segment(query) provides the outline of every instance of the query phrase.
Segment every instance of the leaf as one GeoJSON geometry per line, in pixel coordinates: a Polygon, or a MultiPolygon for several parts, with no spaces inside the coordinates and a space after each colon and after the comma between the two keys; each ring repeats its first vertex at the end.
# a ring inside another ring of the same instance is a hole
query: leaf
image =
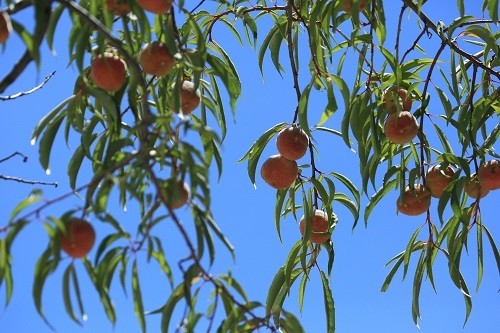
{"type": "Polygon", "coordinates": [[[275,223],[275,227],[277,231],[280,242],[282,242],[280,225],[282,213],[283,204],[286,198],[288,191],[287,189],[281,189],[283,190],[278,190],[276,193],[276,202],[274,211],[275,223]]]}
{"type": "Polygon", "coordinates": [[[477,217],[479,221],[475,221],[477,222],[476,226],[477,232],[477,257],[478,273],[476,287],[476,292],[478,291],[482,280],[483,274],[483,249],[482,232],[481,223],[479,219],[480,219],[480,215],[477,217]]]}
{"type": "Polygon", "coordinates": [[[69,177],[70,187],[74,191],[76,187],[76,181],[84,156],[85,156],[84,151],[82,146],[79,146],[75,151],[71,159],[68,163],[68,167],[67,172],[69,177]]]}
{"type": "Polygon", "coordinates": [[[415,324],[419,327],[418,321],[420,318],[419,299],[421,286],[423,278],[425,267],[424,263],[425,259],[425,251],[421,251],[421,253],[417,265],[414,277],[413,285],[412,290],[412,317],[415,324]]]}
{"type": "Polygon", "coordinates": [[[272,310],[276,301],[277,297],[285,282],[284,266],[281,266],[278,270],[274,277],[272,282],[268,290],[267,296],[266,299],[266,316],[270,316],[272,314],[272,310]]]}
{"type": "Polygon", "coordinates": [[[286,127],[286,123],[281,122],[277,124],[271,128],[265,131],[252,145],[247,151],[244,156],[239,159],[238,162],[241,162],[248,159],[248,174],[252,183],[256,188],[255,176],[256,168],[260,157],[265,147],[272,137],[276,134],[281,130],[286,127]]]}
{"type": "Polygon", "coordinates": [[[143,303],[140,285],[137,264],[137,260],[134,260],[132,267],[132,289],[134,305],[134,311],[137,318],[139,322],[142,332],[146,332],[146,325],[144,313],[143,303]]]}
{"type": "Polygon", "coordinates": [[[304,89],[301,94],[301,95],[298,106],[298,117],[301,127],[308,136],[311,137],[310,129],[308,123],[307,110],[309,98],[309,95],[312,87],[312,83],[311,81],[304,89]]]}
{"type": "MultiPolygon", "coordinates": [[[[162,315],[161,318],[161,329],[162,333],[169,333],[169,325],[173,311],[178,302],[182,299],[183,294],[183,290],[184,284],[182,283],[175,288],[169,297],[166,303],[161,310],[162,315]]],[[[148,314],[152,314],[156,312],[145,313],[148,314]]]]}
{"type": "Polygon", "coordinates": [[[9,223],[14,223],[15,219],[23,210],[31,205],[38,203],[42,198],[42,191],[38,189],[34,189],[27,198],[20,202],[13,210],[10,215],[8,219],[9,223]]]}
{"type": "Polygon", "coordinates": [[[45,315],[42,305],[42,294],[44,285],[48,276],[56,269],[59,261],[52,257],[52,248],[49,246],[42,254],[37,261],[35,268],[35,274],[33,282],[32,294],[35,305],[36,310],[44,322],[51,330],[55,331],[55,329],[48,320],[45,315]]]}
{"type": "Polygon", "coordinates": [[[66,269],[63,275],[63,288],[62,288],[64,304],[66,311],[70,318],[78,324],[80,325],[82,324],[78,318],[77,317],[73,309],[72,301],[71,301],[70,278],[73,273],[74,275],[74,267],[73,263],[70,263],[66,269]]]}
{"type": "Polygon", "coordinates": [[[45,131],[40,141],[39,148],[39,161],[43,169],[45,170],[47,174],[50,174],[49,162],[54,140],[58,130],[67,112],[66,110],[57,115],[47,126],[45,131]]]}
{"type": "Polygon", "coordinates": [[[320,273],[322,282],[324,299],[325,312],[327,325],[327,332],[335,332],[335,307],[332,292],[329,285],[329,281],[325,273],[321,269],[320,273]]]}
{"type": "Polygon", "coordinates": [[[372,196],[371,197],[368,205],[366,206],[364,215],[365,225],[367,224],[367,219],[368,221],[369,216],[374,208],[378,203],[391,189],[395,187],[398,182],[397,178],[392,180],[386,183],[372,196]]]}

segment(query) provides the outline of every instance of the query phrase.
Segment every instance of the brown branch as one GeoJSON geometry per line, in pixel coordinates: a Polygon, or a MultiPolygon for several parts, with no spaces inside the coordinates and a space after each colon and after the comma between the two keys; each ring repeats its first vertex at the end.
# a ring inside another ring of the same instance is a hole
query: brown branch
{"type": "Polygon", "coordinates": [[[484,70],[490,74],[500,79],[500,72],[496,71],[482,62],[473,55],[470,54],[459,47],[456,42],[444,36],[444,32],[446,31],[446,28],[442,29],[427,16],[423,11],[418,9],[417,5],[410,0],[402,0],[406,6],[407,6],[422,20],[425,25],[437,34],[446,45],[459,54],[470,61],[474,65],[484,70]]]}
{"type": "Polygon", "coordinates": [[[57,182],[49,182],[33,180],[28,180],[23,178],[11,176],[5,176],[0,174],[0,179],[2,180],[13,181],[26,184],[37,185],[51,185],[55,187],[59,186],[57,182]]]}
{"type": "Polygon", "coordinates": [[[45,78],[42,83],[29,90],[19,92],[13,95],[5,96],[0,96],[0,100],[5,101],[15,99],[33,93],[38,90],[42,88],[51,78],[55,73],[55,71],[53,71],[47,76],[45,78]]]}
{"type": "MultiPolygon", "coordinates": [[[[27,49],[25,52],[13,67],[9,73],[0,80],[0,93],[3,93],[21,74],[34,59],[30,51],[27,49]]],[[[34,31],[34,39],[33,48],[39,48],[42,41],[44,37],[47,28],[51,13],[51,0],[45,0],[44,16],[40,19],[36,21],[36,25],[34,31]]],[[[28,7],[33,2],[29,1],[22,1],[18,7],[14,6],[9,12],[11,13],[28,7]]]]}
{"type": "Polygon", "coordinates": [[[2,159],[0,159],[0,163],[2,163],[18,155],[22,157],[23,157],[23,162],[27,162],[28,158],[28,157],[21,153],[16,151],[10,155],[2,159]]]}

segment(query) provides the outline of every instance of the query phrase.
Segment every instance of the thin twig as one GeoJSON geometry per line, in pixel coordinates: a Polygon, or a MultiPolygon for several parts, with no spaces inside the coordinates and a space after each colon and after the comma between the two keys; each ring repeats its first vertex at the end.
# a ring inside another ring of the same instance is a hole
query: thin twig
{"type": "Polygon", "coordinates": [[[1,175],[0,173],[0,179],[9,181],[13,181],[21,183],[29,184],[34,185],[50,185],[55,187],[59,186],[57,182],[49,182],[34,180],[30,180],[18,177],[13,176],[9,176],[1,175]]]}
{"type": "Polygon", "coordinates": [[[42,88],[51,78],[55,73],[55,71],[53,71],[47,76],[46,76],[44,80],[38,85],[31,89],[26,91],[22,91],[12,95],[6,96],[0,96],[0,100],[4,100],[3,101],[15,99],[33,93],[38,90],[42,88]]]}
{"type": "Polygon", "coordinates": [[[0,163],[2,163],[18,155],[22,157],[23,157],[23,162],[27,162],[28,158],[28,157],[21,153],[16,151],[10,155],[2,159],[0,159],[0,163]]]}

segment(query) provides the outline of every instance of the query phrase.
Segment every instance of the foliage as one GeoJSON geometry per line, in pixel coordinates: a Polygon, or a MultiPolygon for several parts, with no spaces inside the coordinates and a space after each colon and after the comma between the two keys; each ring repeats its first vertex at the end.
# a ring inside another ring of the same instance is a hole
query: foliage
{"type": "Polygon", "coordinates": [[[483,19],[468,14],[463,0],[455,2],[460,15],[453,23],[436,22],[426,15],[425,1],[402,0],[397,38],[389,41],[385,21],[386,13],[383,0],[372,0],[366,10],[359,12],[360,1],[352,1],[352,13],[346,13],[340,0],[256,1],[176,2],[169,13],[155,16],[143,10],[135,1],[125,0],[132,13],[116,17],[104,1],[7,1],[15,32],[24,39],[26,54],[0,82],[2,94],[20,76],[30,61],[42,67],[39,49],[43,40],[53,49],[55,35],[67,14],[71,24],[68,34],[68,55],[79,72],[73,93],[45,115],[33,130],[32,141],[38,144],[40,165],[49,173],[53,143],[62,136],[67,143],[76,136],[79,144],[67,164],[68,181],[73,192],[57,198],[45,199],[39,188],[12,210],[10,218],[0,230],[0,286],[5,290],[7,306],[13,294],[11,244],[27,225],[49,207],[57,205],[73,195],[82,197],[82,206],[57,216],[46,216],[44,224],[50,241],[36,264],[32,294],[37,312],[45,319],[42,296],[43,286],[54,270],[63,269],[63,301],[68,315],[79,324],[85,312],[74,260],[63,268],[59,237],[66,220],[74,215],[108,225],[112,229],[96,247],[94,257],[81,260],[111,323],[118,319],[109,291],[112,282],[118,279],[124,290],[131,290],[135,312],[142,331],[146,331],[148,315],[161,315],[161,330],[168,333],[175,307],[183,304],[188,310],[182,319],[185,331],[193,331],[202,321],[216,332],[250,332],[263,327],[271,331],[303,332],[298,316],[283,307],[293,285],[297,284],[301,309],[309,280],[315,278],[322,283],[328,332],[335,331],[335,306],[330,282],[334,259],[334,241],[315,246],[309,241],[310,225],[303,238],[295,243],[270,284],[265,302],[248,299],[243,286],[229,273],[212,274],[209,269],[216,259],[218,241],[234,256],[233,247],[217,224],[211,210],[210,168],[215,167],[220,178],[224,164],[221,147],[226,136],[228,109],[235,114],[242,87],[237,69],[219,39],[222,33],[256,49],[257,61],[264,76],[265,63],[270,61],[279,74],[291,70],[297,101],[289,122],[284,120],[263,133],[239,160],[247,163],[249,180],[254,184],[264,148],[279,131],[290,124],[298,124],[311,138],[307,163],[301,164],[299,177],[290,188],[277,191],[274,221],[279,236],[281,220],[289,215],[309,215],[317,208],[328,213],[331,232],[339,218],[334,210],[341,204],[351,212],[355,228],[361,215],[366,226],[373,208],[391,191],[403,191],[407,184],[424,183],[426,166],[441,163],[455,167],[453,179],[438,202],[436,213],[427,212],[424,223],[415,230],[405,249],[388,261],[390,268],[381,290],[386,291],[399,271],[406,277],[411,261],[414,267],[412,317],[417,326],[420,317],[419,294],[424,279],[434,287],[433,270],[438,255],[446,259],[450,278],[464,297],[466,322],[472,308],[470,289],[461,272],[461,257],[473,240],[478,248],[476,289],[482,283],[484,246],[490,247],[500,271],[500,256],[495,240],[480,213],[481,199],[470,201],[464,191],[464,183],[486,160],[500,157],[495,149],[500,133],[500,76],[498,0],[485,0],[474,5],[483,11],[483,19]],[[411,95],[419,125],[418,137],[406,145],[395,144],[386,139],[383,124],[387,115],[382,96],[389,86],[405,87],[411,95]],[[321,132],[340,138],[359,157],[359,179],[351,179],[318,163],[314,137],[321,132]],[[129,76],[124,87],[112,94],[94,86],[89,76],[90,58],[111,48],[126,61],[129,76]],[[173,289],[162,307],[148,312],[143,302],[139,262],[142,257],[158,264],[173,289]],[[156,40],[164,42],[178,61],[168,76],[156,77],[142,73],[137,56],[145,43],[156,40]],[[185,243],[186,257],[175,266],[163,248],[164,237],[155,232],[159,224],[172,221],[185,243]],[[194,233],[189,232],[168,202],[178,181],[190,184],[189,205],[194,233]],[[202,94],[200,109],[188,116],[181,114],[181,85],[184,80],[192,81],[202,94]],[[109,202],[138,205],[141,217],[136,226],[124,226],[115,218],[109,202]],[[398,42],[405,24],[420,24],[421,32],[406,50],[398,42]],[[33,9],[35,20],[33,31],[16,19],[18,12],[33,9]],[[308,108],[311,99],[319,95],[326,102],[320,116],[308,108]],[[211,304],[202,312],[197,304],[200,292],[209,288],[211,304]],[[436,35],[438,47],[424,53],[425,36],[436,35]],[[325,127],[328,120],[337,112],[342,116],[338,128],[325,127]],[[443,113],[427,108],[431,98],[441,101],[443,113]],[[83,165],[92,168],[92,179],[78,177],[83,165]],[[174,282],[173,267],[179,267],[184,279],[174,282]],[[342,75],[353,67],[357,68],[352,78],[342,75]],[[444,128],[459,140],[450,140],[445,134],[444,128]],[[326,264],[318,260],[320,253],[326,254],[326,264]],[[412,18],[410,23],[403,21],[405,14],[412,18]]]}

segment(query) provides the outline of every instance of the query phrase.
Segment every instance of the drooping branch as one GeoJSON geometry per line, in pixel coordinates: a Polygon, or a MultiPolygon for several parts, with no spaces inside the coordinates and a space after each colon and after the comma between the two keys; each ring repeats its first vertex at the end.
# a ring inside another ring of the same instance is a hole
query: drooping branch
{"type": "MultiPolygon", "coordinates": [[[[27,49],[8,74],[0,80],[0,94],[4,92],[22,73],[34,59],[29,49],[27,49]]],[[[39,48],[44,37],[47,29],[51,13],[51,8],[52,0],[45,0],[45,6],[43,12],[43,17],[37,19],[33,39],[33,49],[39,49],[39,48]]],[[[21,1],[7,11],[9,13],[13,13],[32,5],[32,1],[21,1]]]]}
{"type": "Polygon", "coordinates": [[[425,25],[427,27],[438,35],[444,43],[454,51],[470,61],[471,63],[487,72],[491,75],[494,76],[500,80],[500,72],[496,71],[492,68],[488,66],[481,61],[476,57],[460,48],[455,41],[448,38],[443,35],[447,28],[443,29],[439,28],[437,24],[432,21],[413,1],[409,0],[402,0],[406,6],[408,6],[414,13],[418,15],[425,25]]]}

